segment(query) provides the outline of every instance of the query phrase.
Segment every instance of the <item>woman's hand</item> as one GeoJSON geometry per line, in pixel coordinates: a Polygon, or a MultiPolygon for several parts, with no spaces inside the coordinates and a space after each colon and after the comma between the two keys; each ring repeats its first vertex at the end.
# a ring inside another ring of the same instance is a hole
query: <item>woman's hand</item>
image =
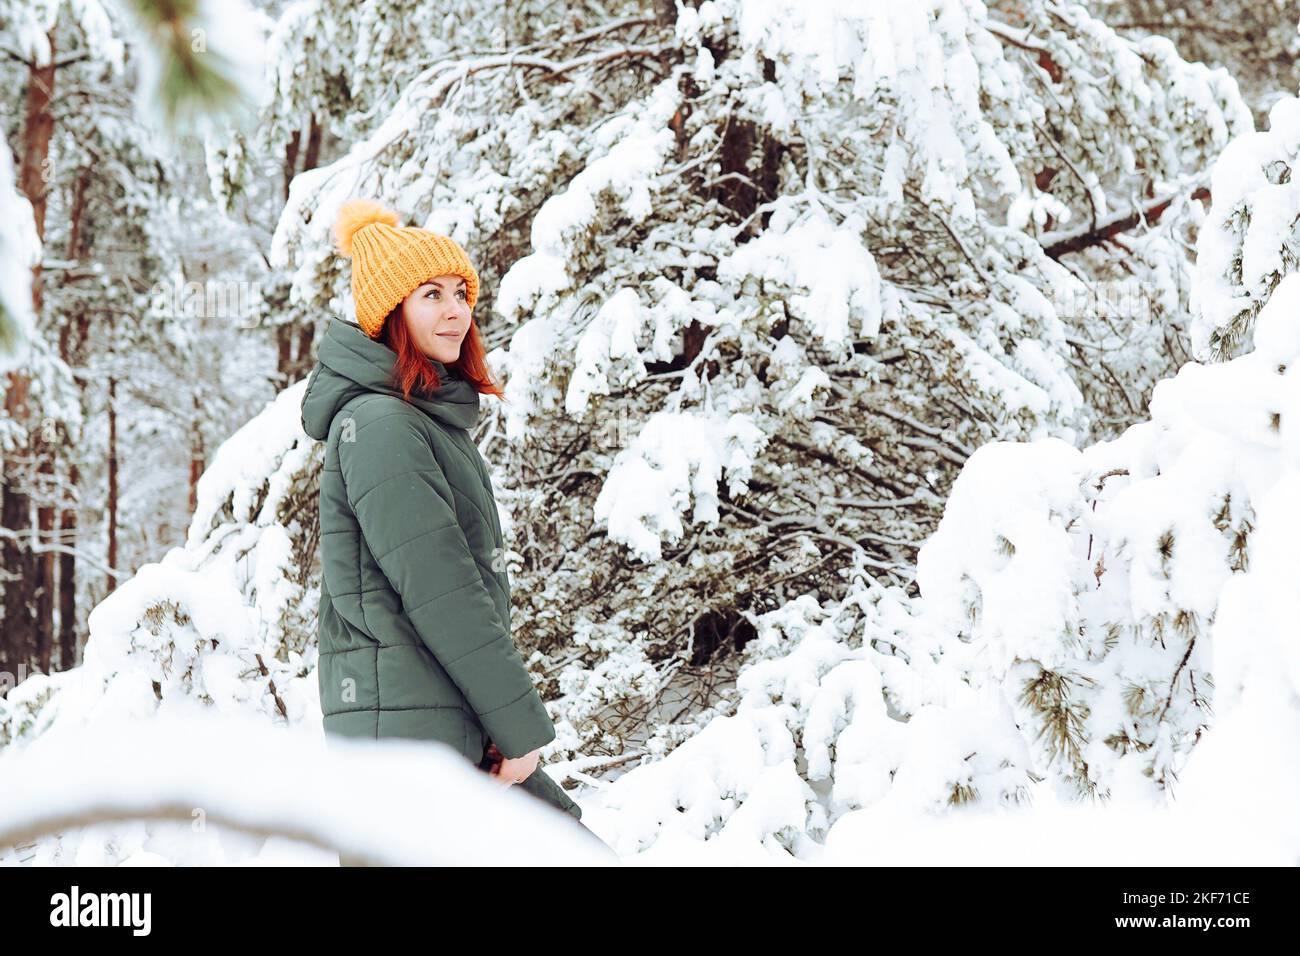
{"type": "Polygon", "coordinates": [[[495,777],[505,786],[523,782],[536,770],[542,748],[538,748],[518,758],[503,758],[492,767],[491,775],[495,777]]]}

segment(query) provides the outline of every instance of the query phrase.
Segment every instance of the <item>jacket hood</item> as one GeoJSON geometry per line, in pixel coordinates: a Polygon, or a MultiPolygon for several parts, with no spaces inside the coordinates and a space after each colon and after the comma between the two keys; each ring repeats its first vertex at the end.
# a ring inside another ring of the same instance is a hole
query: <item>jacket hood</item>
{"type": "MultiPolygon", "coordinates": [[[[304,394],[301,419],[304,431],[315,440],[326,440],[334,415],[348,401],[368,391],[402,398],[402,392],[389,381],[397,355],[385,344],[366,335],[357,323],[332,316],[318,351],[318,361],[310,376],[304,394]]],[[[410,403],[430,416],[452,426],[469,429],[478,421],[481,393],[455,370],[432,359],[442,384],[429,394],[412,393],[410,403]]]]}

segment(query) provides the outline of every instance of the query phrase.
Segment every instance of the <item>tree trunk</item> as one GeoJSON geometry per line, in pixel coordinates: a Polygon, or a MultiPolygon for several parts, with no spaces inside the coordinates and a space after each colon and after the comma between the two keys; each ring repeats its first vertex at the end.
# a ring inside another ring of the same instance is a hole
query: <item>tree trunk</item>
{"type": "MultiPolygon", "coordinates": [[[[59,557],[59,670],[66,670],[76,666],[78,645],[76,627],[76,556],[66,552],[59,557]]],[[[65,508],[62,514],[61,525],[61,539],[70,547],[74,547],[77,540],[78,523],[76,508],[65,508]]],[[[79,481],[79,468],[74,460],[69,467],[69,480],[72,487],[77,488],[79,481]]]]}
{"type": "Polygon", "coordinates": [[[283,190],[285,202],[289,199],[290,184],[296,174],[297,158],[299,149],[300,131],[291,137],[286,145],[283,169],[283,190]]]}
{"type": "Polygon", "coordinates": [[[110,374],[108,381],[107,411],[108,415],[108,469],[107,534],[108,547],[107,554],[108,573],[107,586],[108,593],[112,593],[117,587],[115,571],[117,567],[117,522],[118,500],[118,467],[116,413],[116,379],[110,374]]]}
{"type": "MultiPolygon", "coordinates": [[[[65,670],[75,666],[77,650],[76,607],[76,554],[64,552],[58,558],[58,669],[65,670]]],[[[62,327],[59,338],[61,359],[72,369],[79,393],[79,405],[84,415],[87,409],[85,376],[80,367],[83,360],[83,347],[89,330],[85,310],[77,309],[62,327]]],[[[60,539],[67,548],[75,549],[78,542],[79,465],[76,457],[81,446],[80,435],[65,434],[63,449],[68,461],[68,486],[75,502],[62,510],[60,521],[60,539]]],[[[86,254],[83,224],[92,169],[87,167],[82,169],[77,181],[71,208],[67,258],[72,262],[80,261],[86,254]]]]}
{"type": "Polygon", "coordinates": [[[307,324],[300,329],[298,342],[297,365],[294,378],[302,377],[313,364],[313,354],[312,350],[316,330],[314,324],[307,324]]]}
{"type": "Polygon", "coordinates": [[[198,394],[196,391],[193,395],[193,411],[190,434],[191,455],[189,479],[189,513],[192,517],[196,513],[198,501],[197,486],[205,467],[205,451],[202,430],[201,407],[198,394]]]}
{"type": "MultiPolygon", "coordinates": [[[[315,332],[314,327],[301,328],[298,332],[296,354],[293,328],[287,325],[276,326],[276,338],[278,349],[278,363],[277,368],[282,388],[302,375],[303,369],[311,365],[311,348],[315,332]]],[[[302,171],[314,169],[318,165],[323,133],[317,114],[312,114],[309,119],[306,144],[303,153],[302,171]]],[[[288,198],[290,182],[297,173],[297,162],[300,136],[295,136],[286,147],[284,191],[286,202],[288,198]]]]}
{"type": "MultiPolygon", "coordinates": [[[[311,115],[307,132],[307,141],[304,153],[302,171],[313,169],[318,165],[322,136],[322,129],[316,115],[311,115]]],[[[298,172],[298,157],[300,149],[301,130],[286,143],[283,167],[283,189],[285,201],[288,201],[291,182],[298,172]]]]}
{"type": "MultiPolygon", "coordinates": [[[[5,536],[0,546],[4,575],[4,616],[0,636],[0,664],[16,673],[19,666],[30,664],[36,659],[39,638],[35,604],[41,563],[28,543],[32,527],[31,498],[21,484],[34,442],[30,441],[4,458],[0,526],[19,538],[5,536]]],[[[55,29],[48,34],[51,54],[48,66],[29,66],[25,120],[18,185],[31,204],[38,237],[44,240],[49,147],[55,121],[49,107],[55,80],[55,29]]],[[[10,419],[20,426],[28,426],[30,410],[28,406],[29,376],[23,371],[14,371],[6,379],[5,410],[10,419]]],[[[33,312],[39,322],[42,304],[41,268],[39,262],[32,269],[32,294],[33,312]]]]}
{"type": "Polygon", "coordinates": [[[42,435],[35,448],[40,461],[38,470],[41,477],[36,493],[44,500],[37,508],[37,541],[47,549],[37,553],[35,586],[36,608],[35,632],[37,661],[40,672],[50,674],[54,641],[55,557],[56,553],[51,546],[54,540],[54,505],[55,487],[53,462],[57,443],[46,439],[53,436],[42,435]]]}
{"type": "Polygon", "coordinates": [[[293,327],[287,323],[276,326],[275,331],[278,355],[277,362],[277,371],[280,381],[280,387],[287,385],[293,364],[293,327]]]}
{"type": "Polygon", "coordinates": [[[304,157],[303,171],[314,169],[318,165],[322,136],[322,130],[317,117],[314,113],[310,121],[307,146],[304,157]]]}
{"type": "MultiPolygon", "coordinates": [[[[0,669],[18,674],[20,666],[30,666],[35,652],[34,588],[35,580],[34,554],[24,540],[6,535],[0,539],[0,575],[4,580],[4,614],[0,627],[0,669]]],[[[4,486],[0,495],[0,527],[23,537],[31,529],[30,498],[18,485],[23,472],[24,449],[20,447],[4,458],[4,486]]],[[[24,373],[10,373],[5,398],[5,408],[8,418],[18,422],[26,421],[29,379],[24,373]]]]}
{"type": "MultiPolygon", "coordinates": [[[[29,665],[34,661],[36,647],[34,606],[35,588],[37,574],[35,556],[26,540],[31,528],[31,499],[19,485],[23,478],[27,448],[20,446],[4,458],[4,484],[0,509],[0,527],[21,537],[4,536],[0,541],[0,567],[4,580],[4,615],[0,631],[0,670],[16,672],[19,665],[29,665]]],[[[8,417],[16,422],[26,422],[29,377],[20,372],[10,373],[5,399],[5,409],[8,417]]]]}
{"type": "MultiPolygon", "coordinates": [[[[54,118],[49,108],[55,82],[56,68],[54,63],[55,45],[55,29],[48,34],[50,49],[50,64],[42,67],[30,66],[28,82],[22,160],[19,173],[19,187],[31,204],[37,233],[43,241],[47,196],[47,184],[52,177],[48,166],[49,146],[54,126],[54,118]]],[[[33,311],[39,317],[42,305],[41,286],[41,267],[39,261],[33,268],[33,311]]]]}

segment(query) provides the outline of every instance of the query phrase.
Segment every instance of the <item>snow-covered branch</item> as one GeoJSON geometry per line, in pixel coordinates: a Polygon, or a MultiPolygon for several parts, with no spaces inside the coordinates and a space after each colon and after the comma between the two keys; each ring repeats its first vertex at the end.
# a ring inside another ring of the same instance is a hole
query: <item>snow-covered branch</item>
{"type": "Polygon", "coordinates": [[[1208,203],[1210,196],[1207,187],[1198,183],[1172,192],[1168,192],[1145,203],[1139,208],[1118,212],[1078,229],[1053,231],[1041,234],[1039,238],[1046,254],[1054,259],[1106,241],[1140,226],[1149,226],[1157,222],[1165,211],[1182,195],[1208,203]]]}
{"type": "Polygon", "coordinates": [[[524,792],[510,792],[442,745],[403,741],[327,740],[318,729],[287,729],[236,714],[221,714],[199,705],[191,712],[141,720],[106,717],[72,733],[49,732],[30,747],[0,755],[0,851],[50,835],[110,822],[145,821],[172,823],[177,834],[188,833],[195,853],[208,827],[227,828],[258,837],[278,837],[368,860],[375,865],[602,865],[618,862],[575,821],[524,792]]]}

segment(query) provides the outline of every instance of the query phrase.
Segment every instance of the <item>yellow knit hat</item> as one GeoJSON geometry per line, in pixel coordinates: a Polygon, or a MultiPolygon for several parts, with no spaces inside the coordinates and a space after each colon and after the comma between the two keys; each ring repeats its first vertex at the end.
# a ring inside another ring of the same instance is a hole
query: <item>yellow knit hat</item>
{"type": "Polygon", "coordinates": [[[372,200],[356,198],[343,203],[334,225],[334,235],[338,251],[351,259],[351,285],[358,324],[371,339],[378,338],[387,314],[418,286],[439,275],[453,274],[465,277],[468,305],[472,311],[478,292],[478,277],[462,247],[449,237],[415,227],[398,227],[398,213],[372,200]]]}

